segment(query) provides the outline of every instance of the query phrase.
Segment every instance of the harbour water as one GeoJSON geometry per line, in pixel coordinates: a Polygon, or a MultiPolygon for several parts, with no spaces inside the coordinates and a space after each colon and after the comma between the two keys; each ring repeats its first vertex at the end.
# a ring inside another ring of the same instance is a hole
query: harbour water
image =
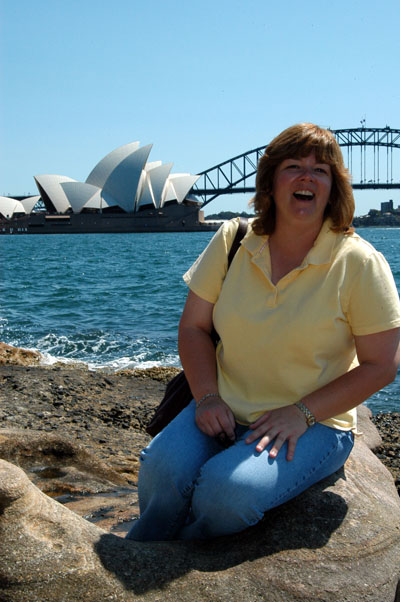
{"type": "MultiPolygon", "coordinates": [[[[170,365],[179,366],[176,337],[179,318],[188,291],[181,277],[212,237],[212,232],[171,233],[2,236],[0,242],[0,340],[12,345],[40,350],[49,364],[59,360],[86,362],[93,369],[104,367],[115,369],[170,365]]],[[[399,290],[400,286],[400,230],[396,228],[360,228],[359,233],[383,253],[391,266],[399,290]]],[[[373,411],[400,411],[400,375],[397,380],[367,402],[373,411]]]]}

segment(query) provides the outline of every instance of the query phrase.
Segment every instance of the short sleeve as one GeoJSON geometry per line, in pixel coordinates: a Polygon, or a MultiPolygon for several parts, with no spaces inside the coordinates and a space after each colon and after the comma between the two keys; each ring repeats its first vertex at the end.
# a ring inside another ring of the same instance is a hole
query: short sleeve
{"type": "Polygon", "coordinates": [[[217,301],[227,270],[227,260],[229,251],[239,225],[239,220],[235,218],[223,224],[216,233],[204,251],[197,259],[191,267],[183,276],[184,281],[194,293],[203,299],[213,304],[217,301]]]}
{"type": "Polygon", "coordinates": [[[355,276],[352,284],[347,314],[354,335],[358,336],[376,333],[400,326],[400,306],[398,293],[394,279],[387,261],[381,253],[375,251],[366,258],[361,268],[355,276]]]}

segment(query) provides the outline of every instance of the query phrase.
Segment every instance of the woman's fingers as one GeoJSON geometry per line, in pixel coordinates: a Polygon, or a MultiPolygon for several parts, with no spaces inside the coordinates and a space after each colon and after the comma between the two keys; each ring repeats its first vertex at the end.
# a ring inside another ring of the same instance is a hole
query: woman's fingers
{"type": "Polygon", "coordinates": [[[267,421],[270,416],[271,412],[269,411],[259,417],[255,422],[249,425],[249,428],[253,430],[254,429],[256,429],[267,421]]]}
{"type": "Polygon", "coordinates": [[[221,412],[217,413],[216,417],[219,424],[219,431],[215,434],[218,435],[223,431],[229,439],[234,440],[235,438],[235,421],[233,415],[229,407],[224,404],[226,408],[222,408],[221,412]]]}
{"type": "Polygon", "coordinates": [[[224,427],[224,430],[229,437],[229,438],[234,439],[235,438],[235,434],[236,422],[234,416],[232,412],[228,406],[226,406],[226,412],[227,422],[224,427]]]}
{"type": "Polygon", "coordinates": [[[200,416],[196,416],[196,424],[203,432],[211,437],[215,436],[219,433],[221,429],[218,421],[215,415],[211,412],[205,413],[203,410],[200,416]]]}
{"type": "MultiPolygon", "coordinates": [[[[255,430],[247,436],[246,440],[246,443],[251,443],[255,441],[267,433],[268,433],[269,437],[269,441],[271,441],[273,437],[273,430],[271,427],[261,424],[256,428],[254,427],[255,430]]],[[[251,425],[250,428],[253,428],[253,425],[251,425]]]]}
{"type": "Polygon", "coordinates": [[[290,437],[286,439],[282,435],[278,435],[278,436],[275,440],[275,442],[268,455],[273,458],[277,456],[279,451],[286,440],[288,445],[288,449],[287,453],[286,458],[289,461],[293,460],[296,446],[298,438],[294,436],[290,437]]]}
{"type": "Polygon", "coordinates": [[[288,442],[287,460],[289,461],[293,460],[297,443],[298,438],[290,438],[288,442]]]}
{"type": "Polygon", "coordinates": [[[272,458],[275,458],[278,454],[286,440],[288,444],[288,449],[286,457],[288,461],[293,460],[296,446],[298,438],[295,436],[290,436],[286,438],[284,434],[281,433],[274,437],[270,435],[266,435],[260,439],[256,446],[256,451],[260,453],[268,446],[271,441],[274,441],[274,444],[270,450],[268,455],[272,458]]]}
{"type": "MultiPolygon", "coordinates": [[[[244,441],[249,444],[257,440],[256,451],[260,453],[265,450],[267,446],[273,442],[269,454],[270,458],[275,458],[286,441],[288,445],[287,456],[288,462],[293,459],[298,438],[305,432],[307,426],[301,414],[292,406],[287,406],[267,412],[255,421],[250,427],[252,431],[244,441]]],[[[203,403],[196,411],[196,423],[203,432],[212,437],[216,437],[223,432],[232,442],[235,438],[235,421],[232,411],[222,399],[210,399],[203,403]]]]}
{"type": "MultiPolygon", "coordinates": [[[[263,433],[258,435],[257,440],[261,435],[261,439],[258,442],[256,446],[256,451],[261,452],[276,438],[275,446],[278,441],[278,437],[282,438],[282,443],[279,444],[278,452],[285,440],[280,434],[279,436],[278,431],[270,429],[267,434],[263,433]]],[[[246,441],[247,444],[247,438],[246,441]]]]}
{"type": "Polygon", "coordinates": [[[270,416],[271,412],[267,412],[261,416],[253,423],[248,426],[253,431],[246,439],[246,443],[251,443],[256,440],[263,435],[269,430],[268,425],[266,424],[270,416]]]}
{"type": "Polygon", "coordinates": [[[200,429],[208,435],[214,437],[224,432],[229,439],[234,440],[235,436],[235,422],[233,414],[228,406],[221,400],[211,400],[210,402],[206,402],[199,407],[196,412],[196,423],[200,429]]]}
{"type": "Polygon", "coordinates": [[[274,442],[269,452],[270,458],[275,458],[283,445],[287,440],[288,447],[286,457],[289,462],[294,458],[295,450],[298,439],[306,430],[307,426],[303,418],[296,410],[293,406],[286,406],[266,413],[249,427],[254,431],[246,438],[245,442],[249,444],[257,440],[256,451],[260,453],[272,442],[274,442]]]}

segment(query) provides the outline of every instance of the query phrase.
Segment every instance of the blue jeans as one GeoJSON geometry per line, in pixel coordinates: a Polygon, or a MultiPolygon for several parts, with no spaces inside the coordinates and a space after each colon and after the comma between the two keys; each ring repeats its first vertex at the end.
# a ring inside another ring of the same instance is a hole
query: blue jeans
{"type": "Polygon", "coordinates": [[[249,431],[247,426],[237,425],[235,444],[227,449],[223,448],[219,442],[203,433],[195,424],[195,405],[193,401],[142,451],[139,478],[139,495],[140,517],[128,533],[127,538],[139,541],[206,538],[238,532],[260,521],[266,511],[289,500],[342,467],[353,447],[353,436],[351,432],[337,430],[317,423],[306,431],[297,442],[294,460],[286,461],[287,443],[283,446],[275,459],[271,459],[268,454],[271,444],[261,453],[255,451],[256,442],[247,445],[244,441],[249,431]]]}

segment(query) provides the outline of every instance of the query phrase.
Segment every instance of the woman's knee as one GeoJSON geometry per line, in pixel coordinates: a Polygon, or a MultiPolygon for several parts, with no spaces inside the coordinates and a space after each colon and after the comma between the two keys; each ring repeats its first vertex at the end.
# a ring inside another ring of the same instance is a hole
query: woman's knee
{"type": "Polygon", "coordinates": [[[242,480],[234,473],[224,477],[211,467],[206,465],[201,472],[192,496],[192,512],[196,518],[203,517],[210,526],[210,530],[217,534],[237,532],[257,523],[262,519],[264,514],[262,506],[257,498],[257,494],[249,484],[242,480]]]}
{"type": "Polygon", "coordinates": [[[160,439],[155,438],[146,448],[142,450],[139,460],[140,464],[139,479],[139,485],[149,482],[159,483],[165,480],[170,480],[172,475],[175,464],[168,448],[168,443],[163,441],[163,440],[160,436],[160,439]]]}
{"type": "Polygon", "coordinates": [[[193,482],[198,476],[201,465],[215,453],[212,440],[208,437],[199,437],[197,433],[193,433],[193,437],[188,437],[187,433],[171,432],[167,429],[153,439],[149,446],[142,451],[140,457],[140,469],[139,482],[151,481],[157,482],[158,486],[173,484],[179,491],[186,494],[193,487],[193,482]]]}

